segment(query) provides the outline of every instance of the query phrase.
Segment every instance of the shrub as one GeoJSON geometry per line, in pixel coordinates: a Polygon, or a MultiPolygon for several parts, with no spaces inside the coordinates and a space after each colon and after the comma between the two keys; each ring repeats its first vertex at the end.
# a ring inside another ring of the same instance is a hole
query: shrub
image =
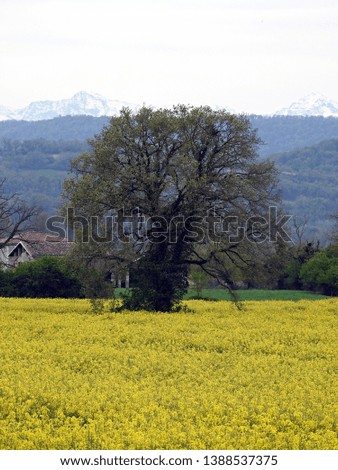
{"type": "Polygon", "coordinates": [[[165,260],[161,264],[149,256],[144,256],[139,260],[132,273],[134,286],[129,293],[123,295],[123,309],[136,310],[162,311],[167,312],[180,310],[182,297],[186,293],[188,285],[187,277],[188,275],[186,266],[176,265],[165,260]]]}
{"type": "Polygon", "coordinates": [[[318,253],[314,257],[305,263],[302,267],[300,272],[300,276],[303,282],[312,290],[318,290],[327,295],[338,295],[338,257],[336,256],[333,248],[328,248],[318,253]]]}
{"type": "Polygon", "coordinates": [[[76,275],[67,266],[65,262],[61,259],[53,257],[43,257],[34,261],[20,264],[14,269],[10,269],[1,273],[0,282],[0,293],[2,296],[23,297],[36,297],[53,298],[60,297],[64,298],[81,297],[81,284],[76,275]]]}

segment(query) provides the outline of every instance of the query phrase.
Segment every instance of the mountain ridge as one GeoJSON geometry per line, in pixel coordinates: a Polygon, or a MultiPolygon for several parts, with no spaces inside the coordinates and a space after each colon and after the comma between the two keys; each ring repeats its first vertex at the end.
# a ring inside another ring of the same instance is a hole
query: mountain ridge
{"type": "Polygon", "coordinates": [[[89,93],[85,91],[80,91],[70,98],[52,101],[54,100],[35,101],[20,109],[12,109],[0,105],[0,121],[9,120],[14,120],[35,121],[51,119],[62,116],[72,116],[87,115],[95,117],[110,116],[117,114],[122,107],[129,107],[135,109],[139,106],[126,101],[112,100],[106,98],[96,93],[89,93]]]}
{"type": "MultiPolygon", "coordinates": [[[[34,101],[20,109],[15,109],[0,105],[0,121],[14,120],[37,121],[51,119],[58,117],[71,116],[79,116],[83,115],[96,117],[111,116],[118,114],[122,107],[128,107],[135,110],[141,107],[137,104],[123,101],[108,99],[97,93],[84,91],[80,91],[69,98],[52,101],[54,100],[34,101]]],[[[338,117],[338,103],[319,93],[311,93],[292,103],[289,107],[285,107],[274,113],[265,116],[311,116],[338,117]]],[[[221,109],[221,107],[215,104],[214,109],[221,109]]],[[[234,109],[226,108],[231,112],[235,113],[234,109]]]]}
{"type": "Polygon", "coordinates": [[[324,95],[317,93],[311,93],[292,103],[289,107],[281,109],[275,113],[275,116],[309,116],[338,117],[338,103],[328,98],[324,95]]]}

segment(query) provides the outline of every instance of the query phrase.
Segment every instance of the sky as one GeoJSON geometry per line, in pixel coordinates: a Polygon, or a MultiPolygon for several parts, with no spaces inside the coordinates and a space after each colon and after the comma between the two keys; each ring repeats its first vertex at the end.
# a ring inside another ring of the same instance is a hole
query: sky
{"type": "Polygon", "coordinates": [[[179,103],[227,107],[230,111],[264,114],[271,113],[312,92],[321,93],[338,102],[338,0],[57,0],[0,0],[0,105],[17,108],[38,100],[69,98],[80,90],[95,92],[109,98],[139,104],[169,107],[179,103]]]}

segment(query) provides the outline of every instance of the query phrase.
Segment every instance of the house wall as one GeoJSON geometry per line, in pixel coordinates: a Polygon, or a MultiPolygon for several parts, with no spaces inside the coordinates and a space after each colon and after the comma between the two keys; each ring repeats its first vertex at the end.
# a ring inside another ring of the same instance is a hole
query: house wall
{"type": "Polygon", "coordinates": [[[19,256],[8,256],[8,254],[12,252],[13,248],[13,245],[3,247],[0,251],[0,264],[4,267],[2,268],[6,269],[10,267],[14,267],[23,262],[31,261],[33,259],[32,258],[24,248],[22,252],[19,256]]]}
{"type": "Polygon", "coordinates": [[[21,263],[29,261],[32,261],[33,258],[26,252],[23,252],[20,256],[16,258],[15,265],[15,266],[21,263]]]}

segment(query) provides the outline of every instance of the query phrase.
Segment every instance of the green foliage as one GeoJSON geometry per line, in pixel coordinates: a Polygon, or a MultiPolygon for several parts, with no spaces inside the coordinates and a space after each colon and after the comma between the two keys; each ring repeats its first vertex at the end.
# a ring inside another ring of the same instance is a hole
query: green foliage
{"type": "Polygon", "coordinates": [[[198,268],[193,268],[190,272],[190,273],[189,277],[193,284],[194,288],[196,292],[196,297],[198,298],[202,298],[202,293],[203,289],[207,288],[210,283],[211,279],[206,273],[199,268],[197,267],[198,268]]]}
{"type": "Polygon", "coordinates": [[[11,278],[6,271],[2,270],[0,265],[0,297],[10,296],[10,292],[11,286],[10,284],[11,278]]]}
{"type": "Polygon", "coordinates": [[[204,270],[224,285],[232,286],[231,270],[226,265],[227,261],[240,258],[242,244],[249,245],[248,240],[232,243],[226,235],[215,244],[213,229],[220,218],[235,217],[239,224],[244,224],[252,214],[263,216],[276,201],[276,171],[272,163],[258,159],[257,148],[260,141],[246,116],[230,114],[223,110],[215,111],[208,107],[195,108],[180,105],[170,109],[157,109],[143,107],[136,113],[124,108],[119,116],[112,118],[110,126],[106,128],[90,142],[92,149],[72,162],[73,175],[64,182],[66,202],[88,220],[96,220],[99,227],[104,226],[105,218],[113,216],[122,223],[129,220],[137,207],[144,219],[141,231],[138,223],[130,226],[131,233],[112,238],[110,243],[86,244],[94,253],[83,253],[83,259],[110,259],[113,264],[119,262],[125,267],[136,262],[137,272],[133,280],[135,284],[131,294],[124,302],[125,308],[170,311],[175,309],[187,286],[188,264],[203,265],[204,270]],[[196,252],[196,245],[212,244],[212,249],[196,252]],[[126,246],[130,250],[126,256],[126,246]]]}
{"type": "MultiPolygon", "coordinates": [[[[92,300],[91,301],[94,312],[99,309],[100,299],[104,299],[111,298],[114,293],[114,287],[110,279],[111,266],[109,262],[107,251],[105,249],[105,244],[100,244],[99,247],[102,251],[99,256],[91,257],[92,251],[90,243],[78,243],[74,243],[72,248],[67,254],[65,261],[67,265],[75,272],[77,277],[81,283],[81,291],[84,297],[92,300]]],[[[76,232],[73,236],[77,237],[76,232]]]]}
{"type": "Polygon", "coordinates": [[[249,289],[285,289],[285,285],[286,269],[292,257],[292,248],[290,244],[280,239],[278,239],[277,243],[267,243],[265,247],[261,247],[261,252],[257,251],[254,254],[252,263],[248,267],[248,269],[244,269],[243,276],[243,280],[249,289]]]}
{"type": "Polygon", "coordinates": [[[81,282],[82,288],[82,292],[85,297],[91,299],[93,310],[97,310],[96,309],[95,305],[99,305],[102,299],[106,298],[110,298],[113,294],[114,289],[112,284],[106,277],[107,273],[103,270],[96,269],[91,267],[82,266],[78,265],[77,270],[77,274],[81,282]]]}
{"type": "Polygon", "coordinates": [[[327,295],[338,295],[338,261],[337,252],[331,248],[327,248],[317,254],[303,265],[300,271],[300,277],[305,284],[313,290],[317,290],[322,292],[327,295]]]}
{"type": "Polygon", "coordinates": [[[46,256],[34,261],[20,264],[15,268],[11,268],[0,273],[0,295],[13,297],[52,298],[72,298],[81,297],[81,285],[74,272],[70,271],[65,262],[60,258],[46,256]]]}
{"type": "Polygon", "coordinates": [[[284,282],[285,286],[291,289],[301,289],[302,286],[300,278],[300,272],[302,265],[299,259],[293,258],[290,262],[286,269],[286,274],[284,282]]]}
{"type": "Polygon", "coordinates": [[[134,286],[129,292],[122,296],[124,309],[135,310],[161,311],[168,312],[180,310],[180,301],[187,290],[188,284],[187,276],[188,276],[187,266],[176,264],[171,262],[169,256],[167,260],[158,260],[151,256],[147,255],[140,259],[134,267],[131,274],[134,286]]]}
{"type": "Polygon", "coordinates": [[[303,265],[309,261],[318,251],[318,246],[311,242],[299,245],[298,247],[290,247],[290,251],[291,259],[285,270],[284,283],[284,287],[291,289],[303,289],[303,283],[301,277],[301,272],[303,265]]]}
{"type": "Polygon", "coordinates": [[[2,174],[6,176],[9,191],[16,192],[24,195],[27,203],[40,205],[46,211],[50,213],[55,212],[60,203],[61,186],[69,168],[69,163],[71,159],[88,148],[86,143],[74,140],[70,141],[49,141],[45,139],[20,140],[9,140],[8,138],[0,140],[0,169],[2,174]]]}
{"type": "Polygon", "coordinates": [[[105,305],[104,299],[102,298],[90,298],[89,301],[90,299],[91,310],[93,314],[100,315],[104,313],[105,305]]]}

